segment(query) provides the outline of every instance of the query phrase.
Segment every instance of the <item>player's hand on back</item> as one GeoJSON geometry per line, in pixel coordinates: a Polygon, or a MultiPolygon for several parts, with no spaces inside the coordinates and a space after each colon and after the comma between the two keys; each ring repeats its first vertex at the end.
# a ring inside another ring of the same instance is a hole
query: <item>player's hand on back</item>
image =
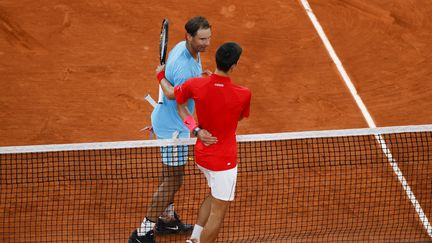
{"type": "Polygon", "coordinates": [[[213,73],[209,70],[204,70],[202,73],[203,76],[211,76],[213,73]]]}
{"type": "Polygon", "coordinates": [[[197,137],[197,138],[201,140],[204,145],[207,146],[214,144],[216,144],[218,141],[216,137],[212,136],[212,134],[206,130],[204,129],[202,129],[198,132],[197,137]]]}

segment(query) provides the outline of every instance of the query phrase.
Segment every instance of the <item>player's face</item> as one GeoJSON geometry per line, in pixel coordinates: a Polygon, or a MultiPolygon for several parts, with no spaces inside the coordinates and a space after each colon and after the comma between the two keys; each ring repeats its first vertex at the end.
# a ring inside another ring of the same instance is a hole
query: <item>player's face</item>
{"type": "Polygon", "coordinates": [[[195,36],[188,36],[189,38],[190,44],[193,49],[197,52],[204,52],[208,48],[210,44],[211,34],[211,29],[209,28],[207,29],[199,29],[196,34],[195,36]]]}

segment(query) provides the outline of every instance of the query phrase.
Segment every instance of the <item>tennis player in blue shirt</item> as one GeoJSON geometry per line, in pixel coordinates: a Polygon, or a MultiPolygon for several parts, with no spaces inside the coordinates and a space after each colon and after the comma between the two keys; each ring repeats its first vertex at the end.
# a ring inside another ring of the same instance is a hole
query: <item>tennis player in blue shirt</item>
{"type": "MultiPolygon", "coordinates": [[[[182,84],[187,80],[193,77],[199,77],[203,74],[200,53],[205,51],[210,44],[211,32],[211,27],[207,20],[203,16],[198,16],[191,19],[185,24],[186,34],[186,40],[178,43],[169,53],[166,66],[159,66],[157,70],[157,77],[164,92],[163,103],[156,106],[151,116],[153,131],[155,132],[157,139],[190,138],[190,132],[177,112],[177,106],[174,94],[174,87],[182,84]]],[[[129,239],[129,243],[151,243],[155,242],[154,233],[161,234],[186,233],[193,229],[192,225],[182,223],[179,217],[175,212],[174,207],[174,198],[175,194],[180,188],[183,181],[184,171],[188,158],[188,150],[187,146],[168,146],[161,148],[161,153],[163,168],[163,177],[158,189],[153,196],[151,204],[143,221],[140,227],[132,233],[129,239]]],[[[193,112],[194,108],[194,104],[193,100],[189,100],[187,104],[189,111],[193,112]]]]}

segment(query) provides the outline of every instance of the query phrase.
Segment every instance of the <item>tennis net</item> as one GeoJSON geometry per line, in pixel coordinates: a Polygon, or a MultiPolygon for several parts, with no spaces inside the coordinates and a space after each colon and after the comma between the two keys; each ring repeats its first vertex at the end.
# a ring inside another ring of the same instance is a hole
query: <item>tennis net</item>
{"type": "MultiPolygon", "coordinates": [[[[429,242],[432,238],[432,228],[429,220],[432,216],[432,125],[413,126],[251,135],[238,136],[239,171],[235,201],[231,204],[217,242],[356,242],[360,241],[389,242],[429,242]]],[[[200,204],[208,192],[205,179],[193,163],[193,139],[142,141],[10,147],[0,147],[0,242],[126,242],[131,232],[140,225],[161,178],[161,146],[190,147],[183,185],[176,195],[175,203],[176,211],[186,223],[195,223],[200,204]]],[[[184,242],[188,235],[157,236],[157,242],[184,242]]]]}

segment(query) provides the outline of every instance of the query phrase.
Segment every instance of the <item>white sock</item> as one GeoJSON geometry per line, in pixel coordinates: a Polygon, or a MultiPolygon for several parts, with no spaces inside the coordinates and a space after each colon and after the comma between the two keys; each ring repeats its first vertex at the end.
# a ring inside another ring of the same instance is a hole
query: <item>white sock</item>
{"type": "Polygon", "coordinates": [[[151,221],[146,217],[145,217],[142,223],[140,228],[137,229],[137,235],[139,236],[143,236],[148,232],[153,229],[156,223],[151,221]]]}
{"type": "Polygon", "coordinates": [[[203,227],[197,224],[195,224],[193,230],[191,237],[191,239],[195,239],[199,241],[197,242],[200,243],[200,236],[203,229],[203,227]]]}
{"type": "Polygon", "coordinates": [[[174,203],[170,203],[166,209],[165,210],[163,214],[164,215],[168,216],[170,218],[174,218],[174,203]]]}

